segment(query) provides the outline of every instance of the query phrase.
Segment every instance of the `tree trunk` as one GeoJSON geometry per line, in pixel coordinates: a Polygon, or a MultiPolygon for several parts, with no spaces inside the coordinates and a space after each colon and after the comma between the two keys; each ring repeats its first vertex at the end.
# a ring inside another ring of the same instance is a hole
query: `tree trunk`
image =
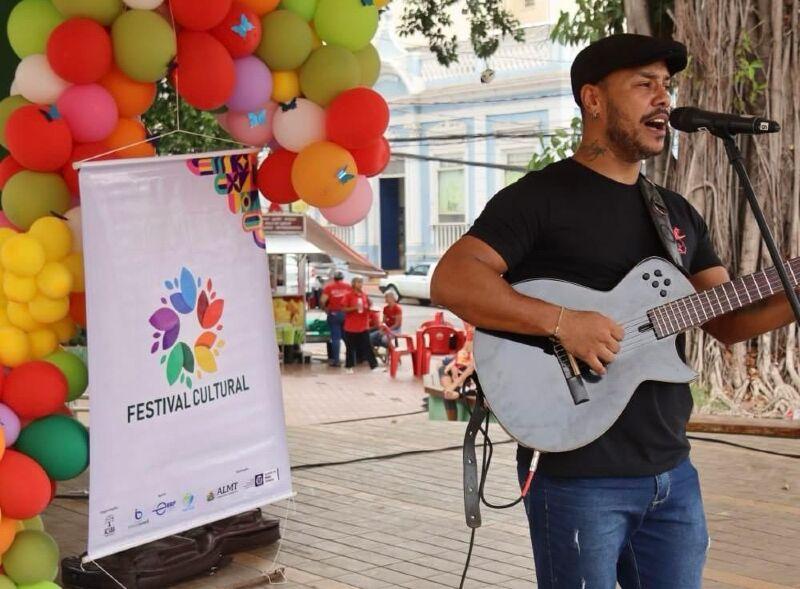
{"type": "Polygon", "coordinates": [[[627,32],[644,35],[651,35],[653,34],[649,16],[648,3],[644,0],[624,0],[624,9],[627,32]]]}
{"type": "MultiPolygon", "coordinates": [[[[692,61],[679,81],[678,103],[715,111],[763,113],[781,124],[782,133],[739,139],[756,192],[784,257],[798,256],[800,219],[800,104],[794,98],[800,95],[800,42],[798,28],[799,0],[684,0],[675,3],[675,38],[686,44],[692,61]]],[[[702,367],[701,384],[732,411],[777,416],[800,410],[800,373],[797,331],[793,326],[726,349],[708,336],[690,338],[690,360],[702,367]]],[[[733,275],[744,274],[771,264],[748,204],[730,167],[721,142],[705,133],[681,136],[677,163],[666,184],[685,195],[705,218],[716,250],[733,275]]]]}

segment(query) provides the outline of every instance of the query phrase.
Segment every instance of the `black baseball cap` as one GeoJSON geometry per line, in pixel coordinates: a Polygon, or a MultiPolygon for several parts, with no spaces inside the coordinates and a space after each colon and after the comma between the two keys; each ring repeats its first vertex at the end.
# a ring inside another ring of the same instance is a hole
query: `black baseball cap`
{"type": "Polygon", "coordinates": [[[643,35],[624,33],[609,36],[594,42],[579,52],[571,66],[571,82],[573,95],[577,104],[581,107],[580,92],[584,84],[595,84],[614,71],[648,64],[663,60],[666,64],[668,71],[672,75],[684,69],[688,60],[686,47],[680,42],[643,35]]]}

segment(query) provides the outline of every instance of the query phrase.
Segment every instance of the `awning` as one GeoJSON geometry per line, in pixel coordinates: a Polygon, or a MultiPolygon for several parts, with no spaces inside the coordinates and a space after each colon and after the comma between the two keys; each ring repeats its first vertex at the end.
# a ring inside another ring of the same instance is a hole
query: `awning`
{"type": "Polygon", "coordinates": [[[345,261],[348,265],[349,270],[354,273],[370,276],[382,277],[386,275],[385,271],[373,264],[366,258],[354,250],[313,219],[306,216],[306,239],[325,253],[332,257],[345,261]]]}
{"type": "Polygon", "coordinates": [[[324,252],[306,239],[299,235],[268,235],[266,238],[266,250],[267,254],[319,254],[324,252]]]}

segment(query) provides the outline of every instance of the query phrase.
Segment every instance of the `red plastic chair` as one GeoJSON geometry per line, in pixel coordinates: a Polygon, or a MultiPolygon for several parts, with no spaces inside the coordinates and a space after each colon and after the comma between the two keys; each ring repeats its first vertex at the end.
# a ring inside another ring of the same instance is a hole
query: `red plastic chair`
{"type": "Polygon", "coordinates": [[[390,331],[386,326],[382,326],[381,331],[387,338],[388,343],[387,348],[387,363],[389,367],[390,377],[395,378],[397,373],[398,368],[401,362],[402,356],[408,355],[411,359],[412,369],[414,376],[418,376],[417,369],[418,371],[417,351],[414,345],[414,338],[406,334],[397,334],[390,331]],[[400,342],[405,342],[405,347],[400,347],[400,342]]]}
{"type": "Polygon", "coordinates": [[[445,321],[444,316],[444,311],[437,311],[434,315],[434,319],[421,323],[419,330],[424,329],[431,326],[438,325],[451,325],[445,321]]]}
{"type": "Polygon", "coordinates": [[[448,355],[456,352],[463,347],[466,341],[466,334],[462,331],[457,330],[449,324],[438,324],[425,327],[417,331],[416,337],[417,347],[417,375],[429,374],[430,366],[430,358],[434,355],[448,355]]]}

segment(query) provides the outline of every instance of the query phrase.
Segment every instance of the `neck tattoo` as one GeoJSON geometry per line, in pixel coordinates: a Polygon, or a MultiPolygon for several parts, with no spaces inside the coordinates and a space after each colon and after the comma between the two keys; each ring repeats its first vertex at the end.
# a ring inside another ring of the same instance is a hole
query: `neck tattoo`
{"type": "Polygon", "coordinates": [[[584,157],[589,161],[593,161],[606,153],[607,149],[601,145],[599,141],[596,138],[591,144],[587,145],[582,145],[579,150],[584,157]]]}

